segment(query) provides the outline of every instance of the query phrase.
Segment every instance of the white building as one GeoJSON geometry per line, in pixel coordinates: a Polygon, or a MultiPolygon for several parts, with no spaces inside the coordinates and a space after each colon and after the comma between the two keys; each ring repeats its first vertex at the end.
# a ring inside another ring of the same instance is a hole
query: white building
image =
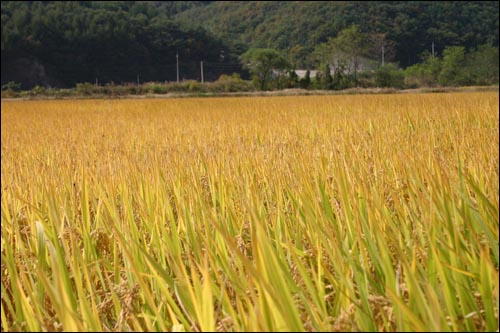
{"type": "MultiPolygon", "coordinates": [[[[302,69],[298,70],[295,70],[295,72],[299,78],[300,79],[305,78],[307,70],[303,70],[302,69]]],[[[317,70],[310,70],[310,78],[313,78],[317,76],[317,70]]]]}

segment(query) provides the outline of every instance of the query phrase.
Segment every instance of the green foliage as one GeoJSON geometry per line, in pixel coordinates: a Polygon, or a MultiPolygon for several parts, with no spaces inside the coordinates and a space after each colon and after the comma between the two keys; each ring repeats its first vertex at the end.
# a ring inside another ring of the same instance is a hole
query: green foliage
{"type": "Polygon", "coordinates": [[[21,83],[12,81],[9,81],[9,82],[1,86],[1,90],[3,91],[5,90],[9,90],[17,92],[21,90],[21,83]]]}
{"type": "MultiPolygon", "coordinates": [[[[2,82],[11,80],[22,82],[28,89],[37,84],[46,86],[67,87],[82,82],[95,82],[96,77],[100,83],[118,82],[116,83],[135,82],[139,73],[141,81],[176,81],[176,52],[179,56],[181,75],[187,79],[198,77],[200,71],[198,65],[200,60],[219,64],[206,69],[206,78],[215,78],[226,72],[228,63],[234,64],[237,60],[232,48],[200,28],[180,24],[174,21],[174,15],[180,11],[203,4],[177,4],[173,2],[68,2],[35,2],[29,3],[6,1],[1,3],[2,11],[2,82]],[[224,60],[220,58],[221,50],[225,52],[224,60]]],[[[236,69],[233,64],[231,71],[236,69]]]]}
{"type": "Polygon", "coordinates": [[[217,81],[207,84],[210,91],[217,92],[232,92],[251,91],[255,89],[251,81],[242,80],[239,74],[235,73],[231,76],[225,74],[221,75],[217,81]]]}
{"type": "Polygon", "coordinates": [[[244,67],[248,69],[251,73],[253,78],[253,81],[257,88],[261,90],[266,90],[271,88],[271,84],[273,81],[277,81],[290,66],[289,62],[285,58],[278,50],[257,48],[249,50],[240,57],[244,67]]]}
{"type": "MultiPolygon", "coordinates": [[[[441,53],[446,45],[462,45],[468,49],[475,48],[479,45],[488,43],[498,46],[499,1],[493,1],[431,1],[394,1],[390,2],[378,1],[357,2],[351,1],[285,1],[267,2],[257,1],[235,2],[213,1],[208,6],[193,8],[177,14],[177,18],[189,24],[196,22],[227,42],[238,42],[251,47],[268,47],[287,51],[297,68],[306,68],[309,64],[306,59],[311,52],[318,44],[326,42],[328,38],[338,36],[339,32],[353,25],[357,25],[360,31],[371,36],[382,34],[387,42],[386,51],[392,46],[392,58],[386,58],[386,62],[393,61],[405,68],[420,61],[418,56],[425,50],[430,50],[433,40],[437,52],[441,53]]],[[[370,50],[372,57],[380,57],[380,46],[370,50]]]]}
{"type": "Polygon", "coordinates": [[[78,94],[85,95],[91,95],[95,93],[96,93],[98,88],[94,85],[90,83],[86,82],[87,83],[77,83],[76,86],[76,91],[78,94]]]}
{"type": "Polygon", "coordinates": [[[242,79],[237,72],[232,75],[221,75],[219,79],[214,82],[202,83],[192,80],[179,83],[171,83],[149,82],[140,85],[132,84],[119,85],[112,83],[97,86],[90,83],[78,83],[75,88],[69,89],[47,88],[36,86],[32,89],[18,92],[10,89],[2,90],[2,98],[14,98],[19,97],[28,98],[37,97],[35,98],[54,97],[58,98],[73,97],[88,97],[119,96],[176,93],[184,94],[199,93],[207,93],[211,94],[233,92],[245,92],[255,90],[251,81],[242,79]]]}
{"type": "Polygon", "coordinates": [[[439,83],[444,86],[449,85],[455,86],[462,85],[469,83],[466,77],[464,69],[465,67],[465,48],[462,46],[454,46],[445,49],[443,53],[442,65],[438,80],[439,83]]]}
{"type": "Polygon", "coordinates": [[[491,46],[492,45],[482,45],[474,52],[470,52],[466,57],[466,71],[469,78],[474,84],[483,85],[499,84],[499,49],[491,46]]]}
{"type": "Polygon", "coordinates": [[[310,62],[315,64],[321,68],[318,84],[321,89],[344,89],[348,87],[359,85],[358,71],[359,71],[363,62],[366,65],[372,63],[370,50],[381,44],[387,43],[384,36],[371,36],[361,31],[358,26],[354,25],[344,29],[334,38],[329,38],[327,42],[319,44],[314,50],[309,58],[310,62]],[[331,67],[334,73],[334,78],[329,75],[331,67]],[[326,65],[329,69],[324,69],[326,65]]]}
{"type": "Polygon", "coordinates": [[[426,86],[430,87],[434,86],[438,84],[438,78],[441,70],[442,62],[439,58],[430,56],[426,56],[424,62],[408,67],[405,71],[405,83],[411,87],[426,86]]]}
{"type": "Polygon", "coordinates": [[[348,88],[352,86],[354,82],[350,76],[345,74],[346,72],[345,66],[341,64],[336,66],[335,71],[333,77],[332,88],[335,90],[340,90],[348,88]]]}
{"type": "Polygon", "coordinates": [[[205,85],[193,80],[191,80],[185,83],[186,87],[187,85],[187,90],[191,92],[201,92],[206,91],[205,86],[205,85]]]}
{"type": "Polygon", "coordinates": [[[414,87],[425,86],[430,87],[438,85],[447,86],[472,85],[485,85],[498,84],[499,68],[498,47],[494,47],[490,45],[481,45],[475,50],[466,51],[464,47],[460,47],[454,46],[445,48],[442,58],[436,56],[434,58],[427,52],[422,55],[424,62],[408,67],[405,71],[405,84],[410,87],[414,87]]]}
{"type": "Polygon", "coordinates": [[[309,89],[311,85],[310,70],[307,70],[305,75],[304,78],[303,78],[299,80],[299,84],[300,88],[305,89],[309,89]]]}
{"type": "Polygon", "coordinates": [[[395,65],[391,63],[380,67],[375,71],[374,80],[376,87],[391,87],[402,88],[404,85],[404,72],[395,66],[395,65]]]}
{"type": "Polygon", "coordinates": [[[20,96],[20,93],[12,90],[11,89],[7,89],[5,90],[1,90],[1,98],[15,98],[20,96]]]}
{"type": "MultiPolygon", "coordinates": [[[[423,61],[425,65],[413,68],[407,72],[406,83],[412,86],[446,84],[489,84],[498,82],[498,40],[499,2],[426,2],[422,1],[402,2],[286,2],[152,1],[148,2],[130,1],[99,2],[95,1],[27,2],[1,1],[1,20],[2,84],[12,81],[21,83],[25,89],[37,86],[72,87],[81,82],[95,82],[97,77],[99,84],[136,82],[138,74],[141,82],[176,81],[176,54],[179,54],[181,77],[186,80],[200,79],[199,61],[206,61],[205,81],[214,81],[222,74],[240,72],[245,79],[247,75],[237,63],[240,56],[250,48],[267,48],[281,51],[296,68],[311,68],[320,69],[326,62],[337,76],[332,78],[332,89],[361,85],[357,71],[376,68],[371,62],[380,63],[381,46],[385,46],[385,62],[394,62],[405,68],[423,61]],[[447,45],[464,46],[464,50],[472,50],[456,62],[451,55],[441,61],[430,62],[424,51],[431,49],[431,41],[435,43],[436,52],[442,55],[447,45]],[[456,73],[459,66],[468,69],[456,73]],[[479,47],[486,44],[491,45],[488,49],[479,47]]],[[[286,79],[280,76],[269,82],[269,89],[310,85],[290,76],[286,79]]],[[[261,88],[261,83],[257,77],[254,83],[261,88]]]]}
{"type": "Polygon", "coordinates": [[[322,68],[321,72],[319,74],[319,82],[322,89],[327,90],[328,90],[333,88],[333,79],[330,72],[330,66],[326,63],[322,68]]]}
{"type": "Polygon", "coordinates": [[[147,93],[160,94],[164,94],[168,92],[167,86],[163,84],[155,83],[148,83],[146,86],[146,91],[147,93]]]}
{"type": "Polygon", "coordinates": [[[351,26],[351,27],[344,29],[334,38],[329,38],[327,42],[319,44],[314,50],[309,61],[323,67],[326,64],[333,66],[334,71],[337,71],[337,67],[342,67],[343,72],[353,73],[355,77],[360,66],[361,57],[369,57],[369,51],[370,47],[368,35],[360,31],[359,27],[355,25],[351,26]]]}
{"type": "Polygon", "coordinates": [[[129,94],[134,95],[140,95],[146,93],[146,91],[147,89],[145,85],[129,84],[127,85],[129,93],[129,94]]]}
{"type": "Polygon", "coordinates": [[[368,46],[366,34],[362,33],[357,25],[354,25],[341,31],[336,38],[328,40],[331,45],[334,55],[337,59],[337,63],[341,62],[349,65],[349,70],[353,73],[355,81],[360,62],[360,58],[367,55],[368,46]]]}
{"type": "Polygon", "coordinates": [[[36,85],[31,91],[32,95],[36,96],[39,95],[45,94],[46,90],[45,88],[38,85],[36,85]]]}
{"type": "Polygon", "coordinates": [[[294,68],[289,70],[288,73],[288,77],[287,88],[294,88],[299,86],[299,78],[297,74],[296,75],[295,66],[294,68]]]}

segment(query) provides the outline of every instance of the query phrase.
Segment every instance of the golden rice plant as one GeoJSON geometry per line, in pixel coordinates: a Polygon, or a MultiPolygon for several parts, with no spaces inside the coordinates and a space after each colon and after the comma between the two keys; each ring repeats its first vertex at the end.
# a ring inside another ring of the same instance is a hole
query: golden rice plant
{"type": "Polygon", "coordinates": [[[499,94],[477,93],[129,100],[2,101],[1,116],[1,331],[352,331],[498,331],[499,287],[499,94]]]}

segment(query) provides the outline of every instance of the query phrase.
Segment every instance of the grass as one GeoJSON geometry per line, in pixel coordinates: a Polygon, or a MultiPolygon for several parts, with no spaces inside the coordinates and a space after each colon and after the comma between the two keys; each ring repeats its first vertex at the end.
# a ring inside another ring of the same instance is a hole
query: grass
{"type": "Polygon", "coordinates": [[[498,331],[499,112],[497,91],[472,93],[336,96],[317,96],[142,100],[2,101],[1,120],[2,185],[1,288],[1,331],[334,331],[498,331]]]}

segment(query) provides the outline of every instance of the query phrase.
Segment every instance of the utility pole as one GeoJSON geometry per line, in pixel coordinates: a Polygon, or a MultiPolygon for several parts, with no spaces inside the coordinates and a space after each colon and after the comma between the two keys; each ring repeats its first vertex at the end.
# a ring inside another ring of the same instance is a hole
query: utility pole
{"type": "Polygon", "coordinates": [[[204,83],[204,78],[203,65],[203,61],[200,62],[201,68],[201,83],[204,83]]]}
{"type": "Polygon", "coordinates": [[[137,74],[137,85],[139,85],[139,74],[137,74]]]}
{"type": "Polygon", "coordinates": [[[432,42],[432,56],[433,60],[435,56],[434,47],[434,42],[432,42]]]}
{"type": "Polygon", "coordinates": [[[385,64],[385,52],[384,54],[385,50],[384,46],[383,44],[381,48],[382,52],[382,66],[386,65],[385,64]]]}
{"type": "Polygon", "coordinates": [[[98,85],[98,79],[96,76],[95,84],[96,88],[98,85]]]}
{"type": "Polygon", "coordinates": [[[176,53],[177,69],[177,83],[179,83],[179,63],[178,52],[176,53]]]}

